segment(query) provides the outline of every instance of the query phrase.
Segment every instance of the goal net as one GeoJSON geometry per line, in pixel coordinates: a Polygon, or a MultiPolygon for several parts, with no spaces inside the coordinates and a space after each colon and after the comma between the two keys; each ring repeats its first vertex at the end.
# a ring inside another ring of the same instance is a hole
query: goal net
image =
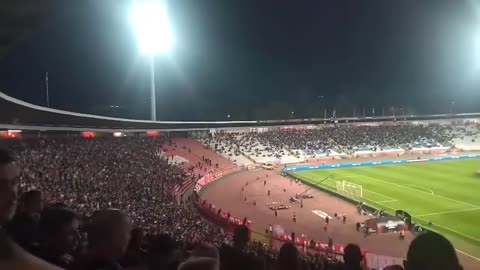
{"type": "Polygon", "coordinates": [[[336,181],[336,189],[338,193],[349,198],[355,199],[357,200],[363,198],[363,187],[360,185],[347,181],[336,181]]]}

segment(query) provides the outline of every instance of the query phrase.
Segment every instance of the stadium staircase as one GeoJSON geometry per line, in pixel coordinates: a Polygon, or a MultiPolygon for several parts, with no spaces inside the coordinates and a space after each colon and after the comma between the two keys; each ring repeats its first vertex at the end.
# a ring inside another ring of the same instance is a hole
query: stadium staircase
{"type": "MultiPolygon", "coordinates": [[[[194,139],[184,138],[179,138],[174,140],[177,147],[184,148],[191,150],[191,155],[195,157],[198,161],[202,161],[202,157],[209,159],[213,162],[211,168],[214,172],[217,171],[221,171],[229,169],[236,167],[234,163],[223,157],[219,155],[212,150],[207,148],[202,144],[194,139]],[[218,168],[214,165],[218,164],[218,168]]],[[[186,159],[191,160],[189,158],[185,157],[186,159]]]]}
{"type": "Polygon", "coordinates": [[[166,157],[177,155],[189,161],[178,165],[178,166],[188,173],[192,173],[195,177],[191,180],[182,183],[175,186],[175,190],[178,203],[184,200],[184,193],[194,186],[196,179],[208,173],[213,173],[232,169],[238,167],[238,166],[211,150],[207,148],[199,142],[195,140],[186,138],[178,138],[174,140],[173,145],[167,145],[163,146],[163,150],[166,157]],[[203,161],[203,158],[211,160],[212,166],[203,161]],[[197,165],[201,164],[201,166],[197,165]]]}

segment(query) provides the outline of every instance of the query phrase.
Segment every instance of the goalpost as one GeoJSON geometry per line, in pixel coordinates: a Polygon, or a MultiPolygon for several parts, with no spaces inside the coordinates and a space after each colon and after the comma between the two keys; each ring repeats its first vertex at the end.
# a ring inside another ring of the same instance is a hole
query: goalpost
{"type": "Polygon", "coordinates": [[[358,200],[359,199],[363,198],[363,188],[361,185],[357,184],[347,181],[336,181],[336,188],[338,193],[347,197],[358,200]]]}

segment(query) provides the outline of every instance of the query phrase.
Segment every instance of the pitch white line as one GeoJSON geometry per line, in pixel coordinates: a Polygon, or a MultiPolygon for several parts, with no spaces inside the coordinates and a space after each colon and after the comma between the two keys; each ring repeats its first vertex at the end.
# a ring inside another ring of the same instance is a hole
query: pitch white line
{"type": "Polygon", "coordinates": [[[435,195],[432,189],[428,188],[427,188],[423,186],[412,184],[408,184],[408,186],[412,186],[416,187],[415,186],[429,191],[431,194],[431,195],[435,195]]]}
{"type": "MultiPolygon", "coordinates": [[[[439,195],[431,194],[427,192],[416,189],[411,188],[407,186],[404,186],[399,184],[393,183],[386,181],[363,175],[359,175],[357,176],[362,176],[370,179],[390,184],[415,191],[427,194],[431,196],[435,196],[441,198],[442,198],[460,203],[467,205],[470,205],[476,208],[480,208],[480,206],[460,201],[439,195]]],[[[437,224],[436,226],[443,228],[455,233],[474,240],[476,241],[480,241],[480,239],[473,237],[457,231],[445,226],[439,225],[437,224]]],[[[422,220],[426,222],[428,222],[428,221],[417,216],[413,216],[413,218],[421,219],[422,220]]],[[[393,208],[380,203],[378,204],[388,208],[393,209],[393,208]]]]}
{"type": "MultiPolygon", "coordinates": [[[[459,201],[438,195],[433,195],[427,192],[401,185],[382,180],[367,176],[358,174],[359,175],[348,175],[348,177],[363,177],[361,176],[382,182],[386,182],[386,183],[413,190],[414,191],[421,192],[429,195],[447,199],[461,203],[474,206],[476,208],[480,208],[480,206],[478,206],[471,204],[459,201]]],[[[445,226],[439,225],[438,224],[435,226],[440,227],[455,233],[457,234],[476,241],[480,241],[480,239],[467,235],[452,229],[445,226]]],[[[364,198],[362,199],[364,199],[378,204],[388,209],[395,210],[393,211],[398,210],[380,202],[375,202],[371,200],[364,198]]],[[[419,217],[415,216],[411,217],[416,218],[424,221],[428,223],[428,221],[419,217]]],[[[305,177],[310,179],[315,180],[315,179],[309,177],[305,177]]],[[[465,255],[470,256],[463,252],[460,252],[465,255]]],[[[328,186],[335,188],[335,186],[329,185],[328,186]]],[[[474,257],[470,255],[473,259],[477,257],[474,257]]]]}
{"type": "Polygon", "coordinates": [[[386,201],[397,201],[396,199],[385,195],[374,191],[368,189],[364,189],[364,191],[377,194],[378,195],[379,195],[388,199],[390,199],[386,201]]]}
{"type": "MultiPolygon", "coordinates": [[[[473,240],[478,241],[480,242],[480,239],[478,238],[473,237],[460,232],[445,226],[437,224],[436,224],[433,226],[439,227],[445,229],[449,231],[465,237],[473,240]]],[[[411,216],[414,218],[418,220],[422,220],[427,223],[429,222],[429,221],[422,218],[415,216],[411,216]]],[[[428,227],[426,228],[432,230],[432,228],[428,228],[428,227]]],[[[425,225],[420,224],[420,225],[425,226],[425,225]]]]}
{"type": "MultiPolygon", "coordinates": [[[[460,232],[444,226],[436,224],[435,226],[448,230],[457,234],[476,241],[480,241],[480,239],[464,234],[460,232]]],[[[391,184],[393,184],[416,191],[424,193],[432,196],[443,197],[438,195],[433,195],[427,192],[419,190],[393,183],[391,184]]],[[[364,198],[365,199],[372,202],[376,203],[388,209],[396,210],[396,209],[381,202],[377,202],[364,198]]],[[[361,177],[361,176],[375,180],[389,183],[389,182],[378,179],[364,175],[357,175],[361,177]]],[[[420,219],[426,222],[428,222],[428,220],[426,220],[417,216],[411,216],[414,218],[420,219]]],[[[480,210],[480,206],[472,205],[476,207],[474,208],[479,208],[480,210]]],[[[469,204],[467,203],[461,202],[459,201],[460,203],[469,204]]],[[[455,201],[457,200],[451,199],[449,199],[455,201]]],[[[350,176],[353,177],[355,176],[350,176]]],[[[445,198],[448,199],[450,198],[445,198]]]]}
{"type": "MultiPolygon", "coordinates": [[[[435,226],[443,228],[450,231],[451,232],[453,232],[459,235],[461,235],[465,237],[476,241],[480,241],[480,239],[467,235],[452,229],[441,225],[436,224],[438,225],[435,226]]],[[[395,210],[397,210],[391,207],[381,203],[378,203],[378,204],[390,209],[395,210]]],[[[416,216],[411,216],[414,218],[418,218],[416,219],[423,220],[424,222],[428,222],[427,220],[420,218],[419,218],[416,216]]],[[[476,259],[479,259],[471,255],[467,254],[463,252],[461,252],[461,253],[476,259]]],[[[420,224],[423,226],[425,225],[420,224]]]]}
{"type": "Polygon", "coordinates": [[[430,195],[430,196],[434,196],[448,200],[463,204],[468,205],[475,207],[480,208],[480,206],[465,202],[450,198],[435,194],[432,194],[428,192],[416,189],[406,186],[398,184],[393,182],[389,182],[384,180],[379,179],[364,175],[359,174],[358,176],[363,176],[363,177],[378,181],[386,183],[392,185],[418,192],[424,193],[430,195]]]}
{"type": "Polygon", "coordinates": [[[375,203],[387,203],[392,202],[396,202],[399,200],[393,199],[392,200],[388,200],[377,202],[375,203]]]}
{"type": "MultiPolygon", "coordinates": [[[[387,202],[390,201],[397,201],[397,199],[393,198],[383,194],[373,191],[369,189],[364,188],[362,189],[366,192],[374,193],[379,195],[388,199],[387,202]]],[[[347,178],[362,177],[362,175],[349,175],[345,176],[333,177],[333,179],[338,178],[347,178]]]]}
{"type": "Polygon", "coordinates": [[[455,249],[456,251],[475,260],[480,261],[480,258],[476,257],[472,255],[462,251],[458,249],[455,249]]]}
{"type": "Polygon", "coordinates": [[[480,210],[480,208],[476,207],[478,208],[461,209],[459,210],[453,210],[440,212],[432,213],[427,214],[415,215],[415,217],[420,217],[431,216],[444,214],[451,213],[464,212],[471,211],[480,210]]]}

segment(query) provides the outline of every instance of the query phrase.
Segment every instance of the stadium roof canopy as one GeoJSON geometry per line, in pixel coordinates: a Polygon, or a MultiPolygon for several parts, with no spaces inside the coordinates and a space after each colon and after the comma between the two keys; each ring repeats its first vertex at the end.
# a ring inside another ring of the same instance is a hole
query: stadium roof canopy
{"type": "Polygon", "coordinates": [[[202,130],[216,128],[255,127],[277,126],[308,125],[338,123],[348,123],[379,122],[426,120],[461,118],[480,118],[480,113],[455,114],[421,115],[396,116],[369,117],[363,118],[358,117],[352,118],[320,119],[316,118],[306,119],[272,120],[244,121],[157,121],[125,119],[99,116],[65,111],[43,107],[24,102],[6,95],[0,92],[0,129],[38,130],[43,131],[103,131],[107,132],[114,131],[125,131],[136,132],[154,130],[163,130],[167,131],[184,130],[202,130]]]}
{"type": "Polygon", "coordinates": [[[8,52],[8,50],[15,46],[18,42],[33,32],[37,30],[44,20],[56,12],[64,8],[66,4],[75,1],[47,0],[1,0],[0,9],[0,58],[4,57],[8,52]]]}

